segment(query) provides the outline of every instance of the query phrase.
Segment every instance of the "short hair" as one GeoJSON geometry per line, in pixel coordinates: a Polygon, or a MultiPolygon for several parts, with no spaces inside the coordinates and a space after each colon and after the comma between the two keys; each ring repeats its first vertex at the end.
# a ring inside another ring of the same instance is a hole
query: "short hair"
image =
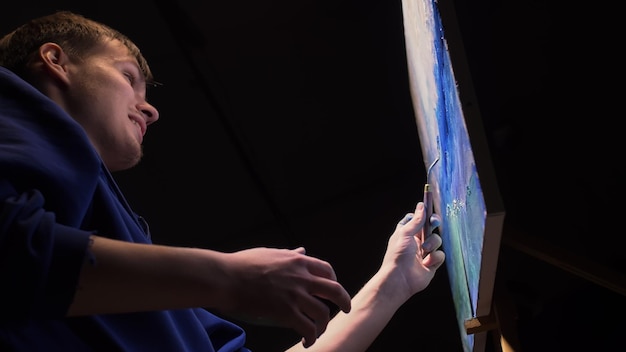
{"type": "Polygon", "coordinates": [[[131,55],[135,57],[148,84],[153,83],[153,75],[146,60],[136,45],[126,36],[120,32],[106,25],[69,11],[58,11],[52,14],[33,19],[23,24],[0,39],[0,65],[12,71],[23,78],[28,74],[27,65],[34,54],[43,43],[53,42],[59,45],[67,52],[70,57],[84,58],[87,52],[105,39],[116,39],[125,45],[131,55]]]}

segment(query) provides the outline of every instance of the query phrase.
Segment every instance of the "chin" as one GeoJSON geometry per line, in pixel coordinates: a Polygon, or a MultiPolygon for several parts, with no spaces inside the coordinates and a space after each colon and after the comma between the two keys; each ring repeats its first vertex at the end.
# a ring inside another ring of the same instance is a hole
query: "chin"
{"type": "Polygon", "coordinates": [[[113,162],[105,163],[109,171],[113,172],[126,170],[135,167],[141,161],[143,154],[141,151],[137,153],[128,154],[124,157],[118,158],[113,162]]]}

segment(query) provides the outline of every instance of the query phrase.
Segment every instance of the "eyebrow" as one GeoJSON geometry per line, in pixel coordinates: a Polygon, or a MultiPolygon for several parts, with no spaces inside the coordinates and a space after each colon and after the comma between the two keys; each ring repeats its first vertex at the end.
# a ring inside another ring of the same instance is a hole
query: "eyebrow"
{"type": "Polygon", "coordinates": [[[118,60],[121,62],[125,62],[133,65],[141,75],[142,76],[146,86],[149,87],[160,87],[164,84],[160,82],[153,79],[147,79],[143,71],[139,65],[134,57],[130,57],[124,59],[118,60]]]}

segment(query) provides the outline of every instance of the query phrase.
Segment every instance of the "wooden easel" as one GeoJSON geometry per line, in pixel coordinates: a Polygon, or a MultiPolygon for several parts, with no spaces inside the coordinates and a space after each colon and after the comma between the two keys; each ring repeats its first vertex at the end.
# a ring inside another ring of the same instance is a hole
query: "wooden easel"
{"type": "MultiPolygon", "coordinates": [[[[586,257],[569,252],[555,246],[548,241],[527,234],[510,226],[505,226],[502,239],[502,244],[532,257],[540,260],[626,297],[626,275],[591,260],[586,257]]],[[[516,321],[517,313],[514,303],[502,282],[496,279],[492,309],[489,316],[475,318],[467,321],[465,325],[467,334],[473,334],[486,332],[491,333],[497,352],[518,352],[522,351],[520,342],[518,337],[516,321]]]]}
{"type": "Polygon", "coordinates": [[[504,287],[496,282],[496,286],[494,289],[494,294],[493,303],[490,315],[483,317],[479,317],[466,321],[465,326],[467,335],[472,334],[485,333],[489,334],[496,349],[495,352],[522,352],[521,345],[518,337],[516,321],[517,313],[514,303],[506,291],[504,291],[504,287]]]}

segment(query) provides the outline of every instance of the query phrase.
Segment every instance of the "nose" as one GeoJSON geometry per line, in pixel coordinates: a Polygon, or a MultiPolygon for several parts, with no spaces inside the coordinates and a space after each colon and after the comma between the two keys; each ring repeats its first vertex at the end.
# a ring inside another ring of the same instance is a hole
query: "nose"
{"type": "Polygon", "coordinates": [[[146,102],[144,102],[139,105],[138,104],[138,109],[142,114],[145,118],[147,126],[155,122],[159,119],[159,113],[157,109],[153,106],[146,102]]]}

